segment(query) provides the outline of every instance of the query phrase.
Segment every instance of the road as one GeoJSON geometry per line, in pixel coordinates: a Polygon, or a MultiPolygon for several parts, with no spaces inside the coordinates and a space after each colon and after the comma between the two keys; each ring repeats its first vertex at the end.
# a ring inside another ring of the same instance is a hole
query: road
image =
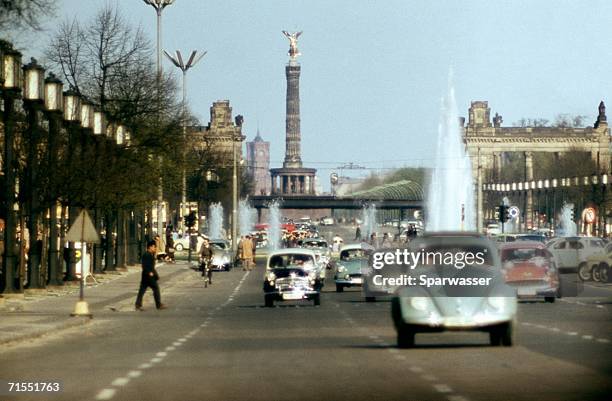
{"type": "MultiPolygon", "coordinates": [[[[364,303],[358,289],[335,294],[327,285],[320,308],[307,304],[282,304],[274,308],[264,308],[261,284],[263,269],[261,265],[253,272],[234,271],[216,274],[213,287],[204,288],[201,277],[183,265],[163,267],[172,278],[162,284],[163,298],[171,307],[160,312],[152,308],[151,295],[146,295],[146,312],[134,312],[131,299],[121,301],[97,313],[92,323],[51,337],[4,349],[1,353],[0,378],[26,380],[62,380],[64,391],[50,399],[57,400],[370,400],[577,400],[604,399],[611,393],[612,359],[610,297],[568,299],[554,304],[521,303],[515,347],[495,348],[488,346],[488,336],[482,333],[425,334],[417,336],[417,349],[396,349],[388,302],[364,303]]],[[[30,400],[47,399],[45,395],[24,394],[1,399],[30,400]]],[[[612,293],[609,288],[598,288],[599,292],[612,293]]]]}

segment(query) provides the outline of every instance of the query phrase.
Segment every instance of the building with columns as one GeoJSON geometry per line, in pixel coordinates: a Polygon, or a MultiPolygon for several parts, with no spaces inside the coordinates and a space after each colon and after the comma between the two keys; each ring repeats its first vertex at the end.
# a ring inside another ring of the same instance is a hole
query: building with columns
{"type": "Polygon", "coordinates": [[[246,154],[247,168],[251,177],[252,177],[254,184],[252,192],[253,195],[269,195],[271,186],[270,185],[271,182],[269,170],[270,164],[270,143],[263,140],[258,129],[257,134],[253,141],[246,143],[246,154]]]}
{"type": "Polygon", "coordinates": [[[301,67],[296,59],[297,55],[294,51],[293,56],[290,51],[291,58],[285,69],[287,82],[286,105],[286,150],[285,157],[282,168],[270,169],[271,179],[271,194],[281,196],[316,195],[315,182],[316,169],[308,168],[303,167],[301,157],[300,107],[299,88],[299,82],[301,67]]]}
{"type": "MultiPolygon", "coordinates": [[[[504,154],[510,152],[520,152],[524,154],[525,172],[525,181],[532,181],[534,177],[533,171],[534,167],[533,156],[535,152],[545,152],[552,153],[557,156],[566,152],[588,152],[597,166],[597,173],[608,173],[612,170],[611,161],[611,149],[612,143],[603,101],[599,103],[597,119],[592,127],[581,128],[565,127],[501,127],[502,117],[496,113],[492,120],[487,101],[473,101],[469,109],[467,126],[463,117],[460,122],[467,150],[471,160],[474,180],[482,185],[484,171],[501,172],[504,154]]],[[[525,210],[525,223],[528,228],[532,227],[533,195],[530,190],[527,194],[525,210]]],[[[482,203],[478,204],[478,214],[482,216],[482,203]]]]}

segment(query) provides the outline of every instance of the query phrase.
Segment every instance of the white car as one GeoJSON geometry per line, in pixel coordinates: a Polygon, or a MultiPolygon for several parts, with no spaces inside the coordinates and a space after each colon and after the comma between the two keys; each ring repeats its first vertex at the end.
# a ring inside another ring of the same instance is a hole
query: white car
{"type": "Polygon", "coordinates": [[[438,332],[453,330],[485,331],[489,333],[491,345],[511,346],[513,342],[513,333],[517,308],[516,291],[504,283],[500,256],[493,242],[477,233],[458,232],[456,233],[433,233],[427,234],[412,241],[409,247],[412,253],[421,250],[443,253],[476,252],[483,254],[483,262],[465,266],[459,271],[453,266],[430,260],[412,270],[422,274],[439,275],[445,269],[453,275],[468,276],[475,273],[491,277],[490,284],[476,290],[458,289],[458,285],[441,286],[437,285],[432,287],[407,285],[398,288],[392,302],[392,316],[397,333],[398,346],[403,349],[415,346],[415,337],[416,333],[438,332]]]}
{"type": "MultiPolygon", "coordinates": [[[[179,252],[184,250],[188,250],[189,248],[189,237],[185,235],[181,238],[177,238],[179,239],[174,240],[174,249],[179,252]]],[[[203,242],[204,238],[201,234],[197,234],[197,245],[195,250],[192,250],[192,252],[198,252],[203,242]]]]}
{"type": "Polygon", "coordinates": [[[560,237],[552,240],[546,244],[549,251],[554,255],[557,268],[561,272],[577,272],[580,266],[586,263],[588,258],[593,255],[604,252],[605,247],[605,243],[601,238],[593,237],[560,237]]]}

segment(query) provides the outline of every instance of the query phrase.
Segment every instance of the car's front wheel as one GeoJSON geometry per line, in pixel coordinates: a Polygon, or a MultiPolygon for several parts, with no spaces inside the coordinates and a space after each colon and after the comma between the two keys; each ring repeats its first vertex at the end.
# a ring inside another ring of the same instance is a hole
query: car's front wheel
{"type": "Polygon", "coordinates": [[[376,297],[372,296],[366,296],[365,299],[366,302],[376,302],[376,297]]]}
{"type": "Polygon", "coordinates": [[[600,280],[602,283],[606,283],[610,282],[610,277],[609,272],[610,274],[610,270],[609,266],[605,265],[606,264],[601,264],[599,268],[600,280]]]}
{"type": "Polygon", "coordinates": [[[583,281],[587,281],[592,280],[592,269],[589,267],[587,263],[581,263],[579,267],[578,272],[579,278],[583,281]]]}
{"type": "Polygon", "coordinates": [[[182,244],[176,244],[175,246],[175,250],[178,251],[182,251],[184,249],[182,244]]]}
{"type": "Polygon", "coordinates": [[[598,282],[602,281],[601,278],[601,267],[599,266],[595,266],[592,270],[592,275],[593,281],[598,282]]]}
{"type": "Polygon", "coordinates": [[[555,298],[554,296],[552,297],[545,297],[545,302],[548,303],[553,303],[555,302],[555,298]]]}
{"type": "Polygon", "coordinates": [[[511,323],[505,323],[496,326],[491,329],[489,333],[490,339],[490,344],[493,346],[501,346],[499,345],[508,346],[513,346],[513,331],[511,323]]]}

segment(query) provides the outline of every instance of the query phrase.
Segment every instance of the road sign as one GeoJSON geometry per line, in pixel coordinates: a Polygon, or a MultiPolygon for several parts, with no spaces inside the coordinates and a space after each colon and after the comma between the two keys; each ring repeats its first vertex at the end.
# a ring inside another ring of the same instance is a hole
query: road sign
{"type": "Polygon", "coordinates": [[[84,208],[70,228],[66,236],[66,241],[73,242],[100,243],[100,239],[93,223],[89,215],[84,208]]]}
{"type": "Polygon", "coordinates": [[[518,207],[516,206],[511,206],[509,209],[509,215],[511,218],[515,218],[519,216],[520,211],[518,207]]]}

